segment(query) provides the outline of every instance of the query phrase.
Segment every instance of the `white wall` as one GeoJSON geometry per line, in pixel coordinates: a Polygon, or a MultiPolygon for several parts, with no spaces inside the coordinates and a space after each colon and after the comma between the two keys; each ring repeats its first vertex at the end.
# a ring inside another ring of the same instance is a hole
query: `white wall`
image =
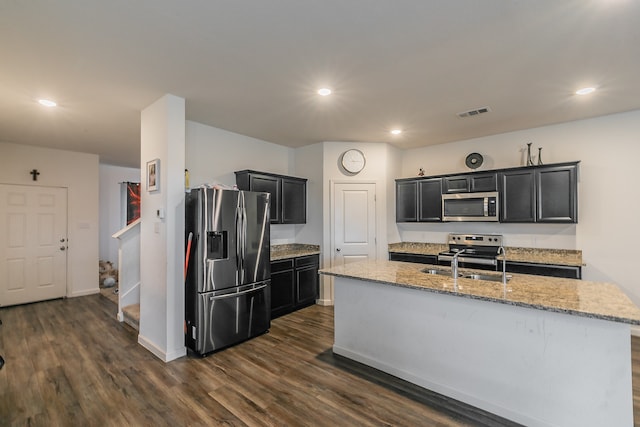
{"type": "Polygon", "coordinates": [[[163,360],[168,361],[185,355],[183,324],[184,320],[184,182],[185,154],[185,99],[171,95],[166,95],[142,111],[141,118],[141,166],[144,178],[141,186],[140,311],[139,343],[163,360]],[[158,191],[149,192],[146,180],[146,163],[159,158],[158,191]],[[164,211],[164,219],[157,215],[158,209],[164,211]]]}
{"type": "Polygon", "coordinates": [[[99,210],[100,214],[99,229],[100,242],[99,247],[99,256],[101,260],[109,260],[117,267],[118,255],[118,243],[117,239],[111,238],[113,234],[122,228],[127,224],[122,224],[122,215],[121,182],[140,182],[140,169],[116,166],[104,164],[99,164],[99,210]]]}
{"type": "Polygon", "coordinates": [[[428,241],[444,243],[448,232],[467,232],[472,231],[502,233],[505,237],[505,245],[550,248],[579,249],[583,251],[583,260],[587,265],[582,271],[585,280],[613,282],[622,288],[640,306],[640,285],[631,244],[640,240],[640,228],[636,224],[640,210],[640,201],[633,179],[640,153],[640,110],[624,113],[480,138],[404,151],[402,157],[402,177],[416,176],[419,167],[425,167],[427,175],[464,172],[469,170],[464,165],[464,159],[470,152],[479,152],[485,157],[485,164],[478,170],[522,166],[527,141],[532,141],[537,155],[537,147],[543,147],[542,157],[545,164],[579,160],[579,221],[578,225],[490,224],[430,224],[396,225],[393,219],[389,221],[389,228],[397,227],[401,241],[428,241]]]}
{"type": "MultiPolygon", "coordinates": [[[[186,127],[186,149],[185,157],[186,167],[190,173],[190,184],[192,188],[204,184],[220,184],[232,186],[236,183],[234,172],[248,169],[279,174],[296,176],[294,166],[294,149],[243,135],[238,134],[187,120],[186,127]]],[[[271,226],[271,244],[297,243],[297,236],[307,225],[291,225],[277,224],[271,226]]],[[[309,178],[303,167],[299,176],[305,178],[309,178]]]]}
{"type": "Polygon", "coordinates": [[[295,234],[295,242],[310,244],[320,245],[322,251],[323,221],[322,214],[323,196],[323,163],[321,160],[323,156],[323,143],[318,143],[311,145],[294,149],[294,175],[307,179],[307,224],[294,226],[295,234]]]}
{"type": "MultiPolygon", "coordinates": [[[[365,143],[323,142],[323,220],[322,261],[324,267],[330,267],[332,263],[331,243],[332,239],[331,232],[331,188],[332,182],[374,182],[376,186],[376,224],[377,254],[378,259],[386,259],[388,255],[387,242],[389,221],[395,221],[395,216],[388,217],[391,210],[389,205],[394,206],[395,188],[392,184],[399,165],[399,158],[397,150],[385,143],[365,143]],[[352,148],[358,149],[363,152],[366,158],[366,165],[362,172],[354,176],[343,173],[339,163],[343,152],[352,148]]],[[[324,305],[333,301],[333,282],[332,277],[322,275],[321,279],[320,300],[324,305]]]]}
{"type": "Polygon", "coordinates": [[[292,149],[265,141],[227,131],[191,121],[186,121],[186,136],[185,157],[186,167],[190,173],[190,183],[192,188],[200,185],[217,183],[231,186],[235,185],[235,171],[250,169],[286,175],[292,174],[293,170],[290,160],[292,149]]]}
{"type": "Polygon", "coordinates": [[[0,143],[0,183],[8,184],[31,185],[55,187],[66,187],[68,191],[68,218],[67,285],[67,296],[72,297],[91,294],[99,292],[98,272],[99,248],[99,218],[98,203],[99,171],[97,155],[6,143],[0,143]],[[29,172],[34,168],[40,171],[37,181],[33,181],[29,172]]]}

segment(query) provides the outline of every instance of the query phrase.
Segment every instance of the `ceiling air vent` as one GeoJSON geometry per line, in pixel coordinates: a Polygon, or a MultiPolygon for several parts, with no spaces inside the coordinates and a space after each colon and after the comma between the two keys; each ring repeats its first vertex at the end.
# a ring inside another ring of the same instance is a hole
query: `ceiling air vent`
{"type": "Polygon", "coordinates": [[[459,113],[456,115],[461,118],[471,117],[490,112],[491,111],[489,107],[483,107],[459,113]]]}

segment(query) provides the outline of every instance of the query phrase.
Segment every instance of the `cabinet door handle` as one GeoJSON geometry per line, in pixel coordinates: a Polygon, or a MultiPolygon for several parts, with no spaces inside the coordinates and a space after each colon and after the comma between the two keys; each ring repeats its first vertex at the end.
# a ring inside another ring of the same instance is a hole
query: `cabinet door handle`
{"type": "Polygon", "coordinates": [[[342,250],[339,248],[337,248],[336,251],[339,252],[342,250]]]}

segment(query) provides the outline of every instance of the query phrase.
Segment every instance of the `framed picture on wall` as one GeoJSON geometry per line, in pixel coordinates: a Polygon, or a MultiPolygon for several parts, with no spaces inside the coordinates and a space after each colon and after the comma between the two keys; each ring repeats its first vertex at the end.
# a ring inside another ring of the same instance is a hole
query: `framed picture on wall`
{"type": "Polygon", "coordinates": [[[150,192],[159,191],[159,183],[160,173],[159,169],[160,165],[160,159],[155,159],[147,162],[147,191],[150,192]]]}

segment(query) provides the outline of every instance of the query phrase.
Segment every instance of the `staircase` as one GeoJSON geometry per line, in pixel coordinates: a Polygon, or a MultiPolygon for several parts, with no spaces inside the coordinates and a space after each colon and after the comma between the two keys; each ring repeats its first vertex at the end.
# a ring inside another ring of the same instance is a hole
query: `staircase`
{"type": "Polygon", "coordinates": [[[140,310],[140,303],[128,305],[122,308],[122,321],[127,324],[133,327],[134,329],[139,330],[140,310]]]}
{"type": "Polygon", "coordinates": [[[119,278],[118,307],[117,319],[121,322],[125,322],[137,330],[139,330],[140,309],[140,218],[130,224],[126,227],[111,236],[119,240],[118,260],[119,278]]]}

